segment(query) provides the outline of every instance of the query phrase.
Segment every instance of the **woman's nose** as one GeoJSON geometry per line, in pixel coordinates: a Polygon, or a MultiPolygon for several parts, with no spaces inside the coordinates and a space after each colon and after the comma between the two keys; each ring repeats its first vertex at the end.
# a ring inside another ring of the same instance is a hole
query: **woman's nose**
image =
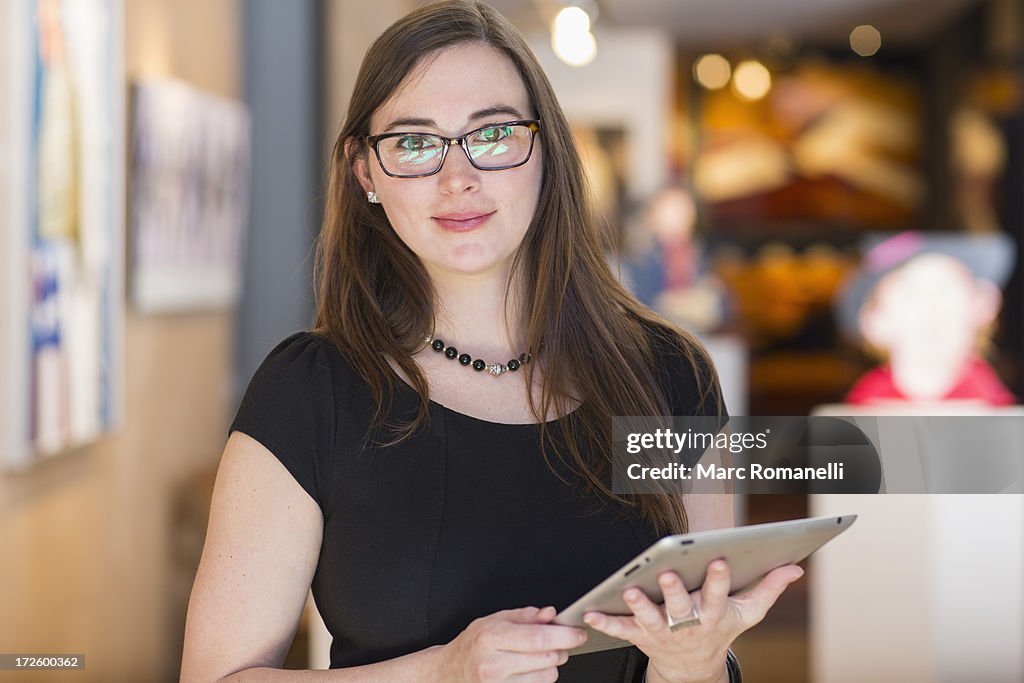
{"type": "Polygon", "coordinates": [[[464,148],[458,142],[453,142],[450,146],[441,169],[438,174],[438,178],[442,191],[453,193],[476,189],[479,185],[480,171],[471,164],[464,148]]]}

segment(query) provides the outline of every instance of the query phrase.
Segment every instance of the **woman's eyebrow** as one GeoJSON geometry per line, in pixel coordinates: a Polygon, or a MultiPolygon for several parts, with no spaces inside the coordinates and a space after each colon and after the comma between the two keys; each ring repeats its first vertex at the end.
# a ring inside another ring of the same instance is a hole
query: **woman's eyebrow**
{"type": "Polygon", "coordinates": [[[436,127],[436,123],[433,119],[407,117],[394,120],[383,129],[386,132],[403,126],[418,127],[436,127]]]}
{"type": "Polygon", "coordinates": [[[496,115],[509,115],[517,119],[522,119],[523,115],[516,108],[506,105],[496,105],[478,111],[470,115],[469,120],[474,121],[496,115]]]}
{"type": "MultiPolygon", "coordinates": [[[[523,118],[522,113],[514,107],[506,105],[496,105],[476,111],[469,116],[468,120],[472,122],[492,116],[499,115],[507,115],[517,119],[523,118]]],[[[405,126],[416,127],[430,127],[437,128],[437,124],[433,119],[414,117],[404,117],[393,120],[383,131],[390,131],[399,127],[405,126]]]]}

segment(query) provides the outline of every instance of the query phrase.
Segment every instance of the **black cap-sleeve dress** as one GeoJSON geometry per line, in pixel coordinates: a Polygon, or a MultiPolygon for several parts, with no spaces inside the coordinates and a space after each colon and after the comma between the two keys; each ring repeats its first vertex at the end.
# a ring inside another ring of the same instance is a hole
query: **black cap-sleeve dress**
{"type": "MultiPolygon", "coordinates": [[[[277,457],[323,511],[323,543],[311,590],[331,636],[331,669],[368,664],[450,641],[476,618],[504,609],[528,606],[564,608],[658,538],[652,527],[584,494],[571,472],[553,460],[554,472],[540,452],[538,424],[495,424],[430,403],[430,426],[397,446],[381,448],[363,443],[374,405],[366,385],[334,345],[314,333],[300,332],[275,347],[252,378],[231,428],[255,438],[277,457]]],[[[559,681],[595,683],[642,680],[647,659],[634,647],[572,657],[560,670],[559,681]]],[[[686,359],[673,355],[662,364],[676,415],[699,414],[695,382],[686,359]]],[[[404,384],[391,413],[404,419],[414,415],[419,398],[404,384]]]]}

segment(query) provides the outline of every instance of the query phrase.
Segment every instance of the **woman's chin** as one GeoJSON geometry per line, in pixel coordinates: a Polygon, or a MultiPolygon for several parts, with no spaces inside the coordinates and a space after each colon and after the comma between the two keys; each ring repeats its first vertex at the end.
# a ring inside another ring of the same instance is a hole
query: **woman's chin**
{"type": "Polygon", "coordinates": [[[428,269],[432,274],[436,273],[445,276],[454,276],[477,277],[493,274],[504,276],[512,260],[508,258],[498,258],[493,255],[467,253],[435,263],[433,268],[428,269]]]}

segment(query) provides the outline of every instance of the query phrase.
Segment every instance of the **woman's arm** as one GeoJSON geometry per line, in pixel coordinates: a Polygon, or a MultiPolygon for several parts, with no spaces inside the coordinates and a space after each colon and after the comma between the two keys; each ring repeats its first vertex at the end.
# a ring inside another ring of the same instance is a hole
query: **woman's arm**
{"type": "Polygon", "coordinates": [[[374,681],[512,681],[540,683],[557,679],[557,666],[565,662],[568,652],[586,639],[583,630],[550,623],[556,614],[554,608],[506,610],[475,620],[452,642],[372,665],[327,671],[280,670],[296,629],[317,564],[323,535],[323,518],[319,507],[277,459],[262,444],[238,431],[230,436],[217,475],[206,542],[189,603],[180,681],[336,681],[354,683],[374,681]]]}
{"type": "Polygon", "coordinates": [[[295,633],[318,560],[323,532],[322,511],[279,461],[262,444],[243,433],[234,432],[228,440],[217,474],[206,542],[189,603],[181,675],[181,681],[248,680],[329,680],[333,681],[408,680],[421,676],[433,666],[438,647],[372,666],[342,671],[300,671],[280,669],[295,633]]]}
{"type": "Polygon", "coordinates": [[[212,681],[250,667],[276,667],[282,663],[295,633],[318,560],[324,522],[318,505],[264,446],[244,433],[234,432],[229,438],[218,469],[205,544],[188,607],[181,674],[181,681],[212,681]]]}
{"type": "MultiPolygon", "coordinates": [[[[696,492],[681,495],[687,516],[689,532],[728,528],[734,527],[734,493],[723,492],[724,482],[701,480],[695,483],[694,488],[696,492]]],[[[732,462],[730,457],[725,463],[718,448],[710,448],[702,457],[700,461],[705,466],[712,464],[728,466],[732,462]]]]}

